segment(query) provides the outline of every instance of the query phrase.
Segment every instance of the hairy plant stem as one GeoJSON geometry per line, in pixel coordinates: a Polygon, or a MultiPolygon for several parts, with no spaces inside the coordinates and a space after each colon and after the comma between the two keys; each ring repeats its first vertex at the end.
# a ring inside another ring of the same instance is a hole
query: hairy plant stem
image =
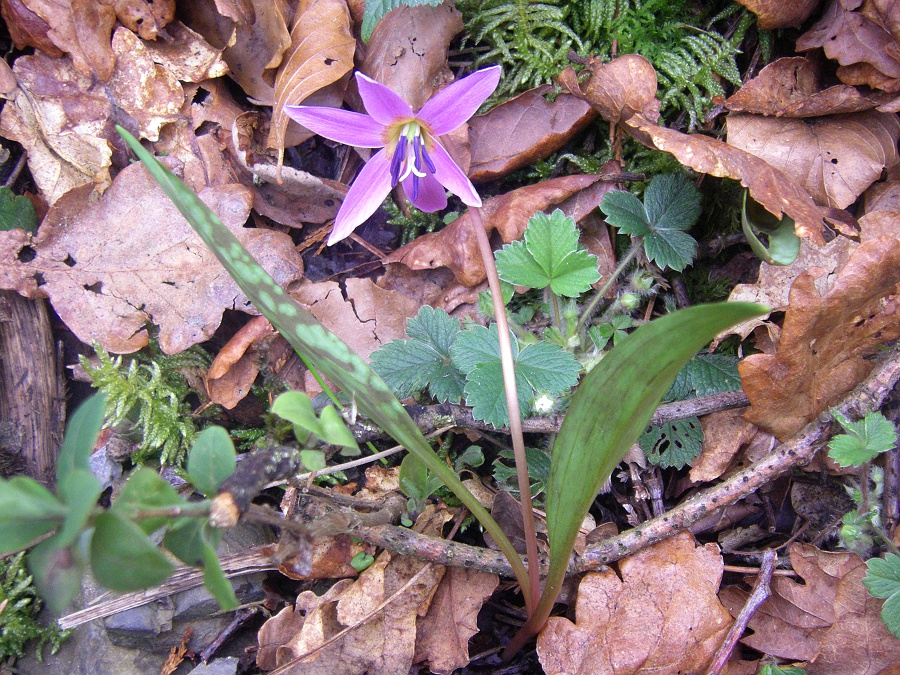
{"type": "Polygon", "coordinates": [[[632,245],[603,286],[597,291],[591,301],[582,313],[576,325],[575,334],[578,335],[582,330],[590,319],[599,303],[604,297],[611,286],[625,270],[628,266],[635,258],[641,250],[643,246],[643,241],[640,237],[632,243],[632,245]]]}
{"type": "Polygon", "coordinates": [[[491,292],[498,335],[506,401],[509,414],[510,433],[515,459],[525,540],[529,589],[522,589],[526,604],[526,609],[530,617],[534,612],[540,591],[540,559],[538,553],[536,532],[522,427],[522,418],[518,403],[514,366],[505,305],[491,247],[485,230],[480,208],[474,207],[468,209],[472,216],[472,222],[491,292]]]}

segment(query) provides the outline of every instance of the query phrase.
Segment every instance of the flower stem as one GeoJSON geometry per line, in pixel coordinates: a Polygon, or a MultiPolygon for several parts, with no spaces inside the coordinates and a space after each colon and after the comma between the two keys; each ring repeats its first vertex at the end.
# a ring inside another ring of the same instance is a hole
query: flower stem
{"type": "Polygon", "coordinates": [[[502,368],[507,406],[509,414],[509,424],[516,466],[526,549],[529,587],[522,589],[529,617],[535,612],[540,591],[539,560],[535,524],[525,450],[521,414],[519,407],[507,316],[493,254],[485,229],[480,208],[472,206],[469,211],[485,269],[493,303],[495,319],[497,324],[502,368]]]}
{"type": "Polygon", "coordinates": [[[628,266],[635,258],[643,247],[643,238],[639,238],[634,241],[626,254],[621,260],[616,268],[604,284],[595,294],[593,298],[580,317],[574,333],[578,335],[592,315],[597,305],[603,298],[616,279],[623,273],[628,266]]]}

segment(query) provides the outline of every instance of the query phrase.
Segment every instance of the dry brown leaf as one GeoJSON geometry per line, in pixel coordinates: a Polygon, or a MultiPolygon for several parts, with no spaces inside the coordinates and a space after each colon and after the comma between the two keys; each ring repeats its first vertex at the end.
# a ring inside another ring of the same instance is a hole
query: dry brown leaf
{"type": "Polygon", "coordinates": [[[734,94],[726,100],[725,105],[730,111],[784,117],[795,117],[799,118],[859,112],[875,108],[893,99],[892,95],[881,92],[863,93],[857,88],[846,85],[837,85],[822,89],[820,74],[813,62],[803,57],[785,57],[777,60],[763,68],[757,77],[747,82],[734,94]]]}
{"type": "Polygon", "coordinates": [[[586,575],[579,585],[575,624],[564,618],[552,617],[538,638],[537,649],[541,664],[548,675],[559,673],[591,675],[645,673],[668,675],[703,672],[733,622],[716,596],[723,570],[723,563],[716,545],[696,546],[692,535],[684,532],[619,562],[621,578],[611,569],[586,575]]]}
{"type": "Polygon", "coordinates": [[[754,199],[779,218],[784,214],[794,218],[797,236],[810,238],[819,245],[824,244],[826,228],[823,221],[827,218],[838,225],[847,224],[851,233],[856,223],[846,212],[818,206],[807,192],[782,172],[761,159],[713,138],[697,134],[690,135],[655,125],[658,103],[654,97],[657,81],[655,71],[649,61],[637,55],[627,55],[605,64],[593,60],[589,66],[592,72],[600,73],[597,80],[592,76],[584,86],[573,81],[574,71],[568,79],[561,76],[560,81],[571,93],[586,98],[608,122],[620,120],[626,131],[641,143],[672,154],[683,164],[701,173],[740,180],[754,199]]]}
{"type": "Polygon", "coordinates": [[[886,180],[872,185],[863,196],[862,204],[864,213],[868,213],[881,210],[888,211],[900,211],[900,164],[887,172],[886,180]]]}
{"type": "Polygon", "coordinates": [[[218,78],[228,73],[228,66],[222,58],[221,50],[213,47],[203,37],[180,22],[176,21],[168,25],[166,31],[170,39],[143,44],[154,62],[161,65],[179,81],[196,83],[209,79],[218,78]]]}
{"type": "Polygon", "coordinates": [[[828,407],[837,403],[872,371],[874,364],[866,359],[883,343],[900,337],[900,296],[900,240],[892,237],[878,237],[863,243],[852,253],[849,260],[826,292],[819,292],[814,280],[825,272],[819,268],[813,268],[799,275],[793,284],[777,353],[750,355],[739,364],[742,385],[752,405],[745,418],[784,441],[792,436],[828,407]]]}
{"type": "MultiPolygon", "coordinates": [[[[866,69],[868,82],[859,82],[860,77],[846,79],[839,69],[838,76],[848,84],[866,84],[892,91],[896,89],[883,86],[888,82],[900,79],[900,55],[897,44],[900,34],[892,36],[889,30],[862,12],[853,11],[840,0],[832,0],[822,18],[797,40],[796,49],[802,51],[822,47],[828,57],[839,62],[844,67],[862,65],[869,65],[872,70],[866,69]]],[[[850,71],[858,75],[861,71],[850,71]]]]}
{"type": "Polygon", "coordinates": [[[767,30],[786,27],[798,27],[809,17],[819,4],[819,0],[795,0],[789,3],[782,0],[736,0],[756,15],[759,28],[767,30]]]}
{"type": "Polygon", "coordinates": [[[445,3],[434,7],[423,5],[412,7],[403,5],[387,14],[376,26],[367,45],[359,69],[363,73],[389,87],[404,99],[416,111],[443,86],[452,82],[454,77],[447,64],[447,51],[452,38],[463,30],[461,14],[452,3],[445,3]]]}
{"type": "Polygon", "coordinates": [[[20,87],[13,100],[6,103],[0,116],[0,134],[23,145],[27,152],[29,169],[44,198],[52,204],[70,189],[93,182],[101,192],[110,182],[109,169],[112,153],[108,140],[114,132],[109,119],[113,110],[104,85],[78,73],[68,58],[54,59],[37,53],[17,58],[13,68],[20,87]]]}
{"type": "MultiPolygon", "coordinates": [[[[34,240],[16,240],[15,231],[1,233],[2,260],[14,261],[0,269],[0,286],[34,297],[49,297],[57,313],[83,343],[95,340],[114,353],[130,353],[148,344],[146,322],[158,324],[160,348],[166,353],[176,353],[209,338],[219,324],[224,309],[236,309],[256,314],[250,303],[143,166],[137,163],[122,170],[100,201],[90,203],[91,185],[69,192],[50,210],[34,240]]],[[[244,228],[252,197],[242,185],[208,187],[200,195],[281,286],[302,277],[302,263],[288,235],[265,230],[244,228]]]]}
{"type": "MultiPolygon", "coordinates": [[[[314,656],[292,666],[286,671],[292,675],[358,675],[363,672],[372,675],[395,675],[408,672],[414,660],[417,619],[426,614],[435,591],[445,572],[445,567],[384,552],[350,585],[344,586],[335,604],[308,599],[318,606],[306,612],[306,619],[301,624],[295,612],[284,621],[295,632],[289,636],[284,627],[270,631],[281,639],[289,637],[280,647],[273,639],[261,633],[260,642],[265,638],[266,652],[261,649],[257,664],[269,666],[274,650],[276,667],[288,664],[347,627],[362,623],[314,656]],[[423,575],[401,592],[381,611],[375,613],[376,608],[396,593],[420,571],[423,575]]],[[[450,516],[429,506],[416,522],[414,529],[423,534],[439,537],[443,525],[450,516]]]]}
{"type": "Polygon", "coordinates": [[[23,0],[4,0],[0,5],[0,11],[14,45],[17,49],[22,50],[30,46],[42,51],[45,55],[55,58],[63,56],[64,52],[56,46],[48,35],[50,27],[42,18],[26,7],[23,0]]]}
{"type": "MultiPolygon", "coordinates": [[[[750,284],[739,284],[734,287],[728,299],[734,302],[740,301],[761,303],[771,308],[773,312],[780,312],[788,308],[790,288],[796,278],[811,267],[821,268],[824,272],[814,280],[817,288],[823,294],[830,286],[838,270],[843,268],[857,244],[851,240],[844,237],[838,237],[820,248],[802,240],[798,257],[791,265],[784,266],[761,263],[757,282],[750,284]]],[[[718,342],[730,335],[739,335],[742,341],[758,327],[766,324],[768,316],[761,316],[738,324],[728,329],[717,337],[718,342]]]]}
{"type": "Polygon", "coordinates": [[[756,427],[740,417],[746,409],[739,409],[716,412],[705,416],[700,419],[704,435],[701,454],[692,464],[689,476],[693,483],[709,482],[718,478],[728,470],[741,450],[746,447],[757,433],[756,427]]]}
{"type": "MultiPolygon", "coordinates": [[[[865,562],[854,553],[828,553],[806,544],[793,544],[790,550],[792,568],[805,580],[804,585],[781,575],[771,581],[772,594],[749,621],[754,634],[741,640],[747,645],[764,653],[793,661],[808,661],[803,667],[809,675],[880,675],[896,674],[900,658],[900,641],[887,630],[879,616],[883,602],[869,596],[861,582],[866,572],[865,562]]],[[[748,593],[734,588],[726,588],[719,595],[735,615],[744,604],[748,593]]]]}
{"type": "Polygon", "coordinates": [[[255,345],[262,340],[275,334],[274,329],[265,317],[259,316],[251,319],[222,347],[210,366],[206,378],[206,389],[211,401],[220,405],[229,410],[235,407],[248,393],[259,372],[259,360],[255,345]]]}
{"type": "Polygon", "coordinates": [[[23,4],[48,24],[50,28],[47,35],[54,45],[72,58],[76,69],[83,76],[97,78],[104,83],[111,76],[115,63],[115,57],[111,49],[110,40],[116,17],[112,0],[23,0],[23,4]]]}
{"type": "Polygon", "coordinates": [[[428,613],[418,621],[414,663],[428,662],[430,672],[442,675],[447,675],[469,664],[468,641],[478,631],[477,615],[485,601],[491,597],[499,582],[499,576],[475,570],[460,568],[449,568],[443,577],[432,600],[428,613]]]}
{"type": "Polygon", "coordinates": [[[312,93],[341,80],[353,67],[353,59],[356,43],[350,31],[350,16],[345,0],[303,0],[298,7],[291,35],[291,46],[285,60],[278,71],[275,83],[275,99],[268,143],[269,147],[279,149],[279,166],[284,145],[285,135],[290,119],[284,112],[283,106],[302,103],[312,93]]]}
{"type": "MultiPolygon", "coordinates": [[[[477,242],[473,233],[470,214],[465,213],[439,232],[423,235],[389,255],[384,263],[401,263],[414,270],[432,269],[438,267],[446,267],[452,270],[457,281],[466,286],[476,286],[486,278],[477,242]]],[[[486,199],[482,209],[483,225],[489,234],[496,229],[505,243],[518,239],[522,236],[528,221],[537,211],[547,211],[575,194],[604,180],[605,174],[593,175],[571,175],[520,188],[503,195],[486,199]]],[[[603,194],[596,193],[593,205],[589,210],[586,202],[578,203],[583,212],[567,213],[578,220],[599,204],[603,194]]],[[[613,183],[606,183],[604,192],[614,188],[613,183]]]]}
{"type": "Polygon", "coordinates": [[[880,177],[884,168],[889,168],[898,163],[897,142],[900,137],[900,120],[895,113],[865,112],[804,120],[766,117],[733,113],[727,117],[728,144],[764,160],[803,187],[820,204],[842,209],[854,203],[861,193],[880,177]]]}
{"type": "Polygon", "coordinates": [[[475,183],[487,182],[502,177],[515,170],[527,166],[561,148],[571,137],[579,132],[596,117],[596,112],[584,101],[566,93],[559,94],[552,104],[544,96],[553,90],[552,86],[547,85],[528,91],[493,108],[485,114],[469,119],[469,134],[472,157],[468,177],[475,183]]]}
{"type": "Polygon", "coordinates": [[[115,10],[117,19],[127,28],[138,35],[144,40],[154,41],[161,33],[165,36],[170,36],[166,28],[174,18],[175,12],[175,0],[115,0],[115,10]]]}
{"type": "Polygon", "coordinates": [[[316,537],[310,551],[304,551],[300,554],[288,557],[279,564],[279,572],[294,580],[334,579],[356,577],[359,573],[350,563],[355,556],[362,553],[370,555],[375,552],[375,547],[360,540],[355,540],[346,533],[333,536],[324,536],[316,537]]]}

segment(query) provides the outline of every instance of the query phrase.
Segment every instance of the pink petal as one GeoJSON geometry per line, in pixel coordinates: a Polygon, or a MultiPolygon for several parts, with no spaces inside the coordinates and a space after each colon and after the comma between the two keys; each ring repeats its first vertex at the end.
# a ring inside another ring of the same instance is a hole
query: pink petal
{"type": "Polygon", "coordinates": [[[372,118],[384,125],[388,125],[400,118],[413,118],[413,112],[410,106],[397,94],[393,90],[357,71],[356,76],[359,92],[367,112],[372,118]]]}
{"type": "Polygon", "coordinates": [[[333,229],[327,241],[327,245],[332,245],[348,236],[377,210],[391,190],[390,164],[385,152],[382,148],[367,162],[351,186],[338,212],[333,229]]]}
{"type": "Polygon", "coordinates": [[[434,176],[443,186],[458,196],[466,205],[480,207],[482,203],[481,199],[471,182],[440,144],[435,142],[429,154],[436,168],[434,176]]]}
{"type": "Polygon", "coordinates": [[[426,122],[434,135],[441,135],[454,130],[470,118],[497,87],[501,74],[501,69],[498,65],[474,72],[468,76],[454,82],[427,101],[416,116],[426,122]]]}
{"type": "Polygon", "coordinates": [[[417,198],[414,200],[410,197],[413,193],[412,184],[413,175],[408,177],[402,182],[404,192],[407,197],[414,206],[421,211],[431,213],[442,209],[447,206],[447,199],[444,187],[432,175],[428,174],[423,178],[419,178],[419,186],[417,198]]]}
{"type": "Polygon", "coordinates": [[[385,146],[384,125],[380,124],[370,116],[337,108],[295,105],[297,106],[284,106],[284,112],[290,117],[313,132],[331,140],[351,146],[372,148],[385,146]]]}

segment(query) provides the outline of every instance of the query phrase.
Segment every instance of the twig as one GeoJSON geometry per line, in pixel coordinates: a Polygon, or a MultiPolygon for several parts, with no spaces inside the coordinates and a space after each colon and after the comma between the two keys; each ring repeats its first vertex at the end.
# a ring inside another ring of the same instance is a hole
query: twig
{"type": "Polygon", "coordinates": [[[717,651],[706,675],[719,675],[729,659],[734,648],[746,629],[752,616],[770,595],[770,584],[774,571],[776,559],[775,550],[765,550],[763,561],[751,593],[728,633],[723,643],[717,651]]]}
{"type": "Polygon", "coordinates": [[[257,606],[245,607],[238,610],[232,620],[225,628],[220,631],[209,645],[200,652],[199,657],[203,663],[207,663],[221,646],[257,615],[262,610],[257,606]]]}

